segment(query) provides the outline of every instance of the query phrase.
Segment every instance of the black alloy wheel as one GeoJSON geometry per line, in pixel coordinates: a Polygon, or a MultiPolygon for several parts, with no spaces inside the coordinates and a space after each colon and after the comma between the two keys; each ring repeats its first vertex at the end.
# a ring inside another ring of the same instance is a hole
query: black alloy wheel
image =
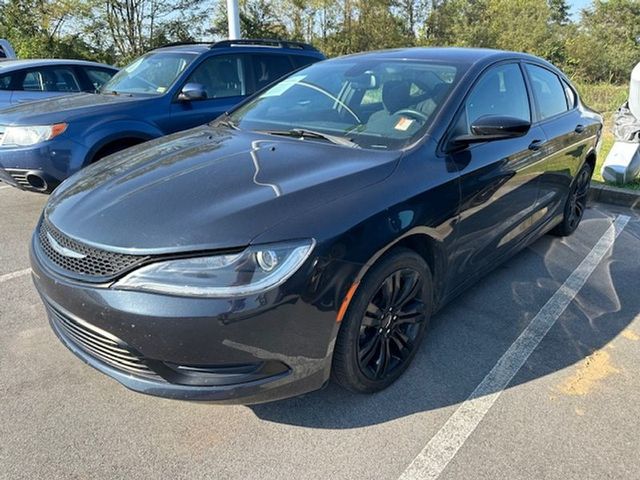
{"type": "Polygon", "coordinates": [[[413,251],[402,248],[391,253],[374,266],[360,285],[350,305],[337,339],[334,353],[333,376],[338,383],[350,390],[360,392],[374,392],[387,387],[404,372],[414,357],[426,330],[432,307],[432,283],[430,270],[423,258],[413,251]]]}
{"type": "Polygon", "coordinates": [[[563,221],[551,231],[552,233],[559,236],[567,236],[572,234],[578,227],[584,215],[587,205],[588,195],[592,173],[592,167],[588,164],[584,164],[574,179],[565,205],[563,221]]]}
{"type": "Polygon", "coordinates": [[[414,349],[420,323],[424,321],[424,304],[426,300],[422,298],[422,278],[419,272],[408,268],[404,268],[393,273],[385,279],[369,303],[361,322],[358,346],[358,360],[360,368],[367,377],[373,380],[384,379],[409,358],[414,349]]]}

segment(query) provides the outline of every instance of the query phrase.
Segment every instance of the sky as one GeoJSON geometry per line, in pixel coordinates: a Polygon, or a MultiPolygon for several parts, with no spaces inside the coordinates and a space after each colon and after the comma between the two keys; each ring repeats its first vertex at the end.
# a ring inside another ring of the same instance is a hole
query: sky
{"type": "Polygon", "coordinates": [[[576,20],[579,16],[580,10],[590,5],[591,4],[591,0],[568,0],[568,4],[570,5],[571,9],[571,16],[576,20]]]}

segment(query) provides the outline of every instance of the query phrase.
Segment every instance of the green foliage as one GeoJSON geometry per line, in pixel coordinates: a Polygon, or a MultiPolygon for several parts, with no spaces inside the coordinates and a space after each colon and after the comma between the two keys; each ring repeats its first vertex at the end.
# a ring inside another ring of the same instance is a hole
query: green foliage
{"type": "Polygon", "coordinates": [[[608,116],[617,110],[628,98],[628,85],[615,85],[608,83],[592,83],[574,82],[582,100],[591,108],[608,116]]]}
{"type": "MultiPolygon", "coordinates": [[[[330,57],[368,50],[418,45],[484,47],[528,52],[548,59],[582,82],[625,83],[632,68],[640,59],[640,0],[593,0],[576,21],[569,18],[568,0],[240,0],[241,27],[244,37],[293,39],[312,42],[330,57]]],[[[219,39],[227,36],[226,0],[0,0],[0,38],[9,38],[21,57],[75,57],[122,63],[150,49],[170,42],[202,39],[205,34],[219,39]]]]}
{"type": "Polygon", "coordinates": [[[83,36],[81,31],[73,31],[70,27],[75,19],[88,13],[86,3],[79,0],[9,0],[0,2],[0,38],[9,38],[20,57],[60,57],[75,58],[100,57],[100,52],[84,40],[83,36]]]}
{"type": "MultiPolygon", "coordinates": [[[[268,38],[291,39],[286,27],[278,20],[278,16],[270,1],[266,0],[242,0],[239,2],[240,10],[240,26],[244,37],[249,38],[268,38]]],[[[228,36],[228,30],[226,0],[219,0],[211,31],[215,35],[223,38],[228,36]]]]}
{"type": "Polygon", "coordinates": [[[567,49],[571,54],[567,61],[567,69],[572,72],[578,78],[584,81],[602,81],[618,83],[627,81],[630,75],[631,70],[640,59],[640,47],[637,42],[640,37],[640,3],[636,0],[595,0],[591,8],[583,11],[574,35],[567,39],[567,49]]]}
{"type": "Polygon", "coordinates": [[[551,17],[551,21],[556,23],[562,25],[568,24],[570,20],[569,13],[570,9],[566,1],[567,0],[549,0],[548,4],[550,9],[551,17]]]}

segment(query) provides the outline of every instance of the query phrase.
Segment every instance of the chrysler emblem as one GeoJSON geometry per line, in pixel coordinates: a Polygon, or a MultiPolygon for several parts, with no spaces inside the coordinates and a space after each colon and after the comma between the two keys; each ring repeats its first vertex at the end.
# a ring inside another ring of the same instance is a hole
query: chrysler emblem
{"type": "Polygon", "coordinates": [[[58,253],[63,256],[77,259],[81,259],[86,258],[86,255],[75,251],[65,247],[61,245],[53,238],[49,232],[47,232],[46,235],[49,242],[54,251],[58,253]]]}

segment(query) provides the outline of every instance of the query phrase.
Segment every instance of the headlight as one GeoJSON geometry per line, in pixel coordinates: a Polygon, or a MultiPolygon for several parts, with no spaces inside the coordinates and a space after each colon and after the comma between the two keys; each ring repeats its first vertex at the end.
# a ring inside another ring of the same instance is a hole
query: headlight
{"type": "Polygon", "coordinates": [[[63,133],[67,127],[66,122],[47,126],[7,126],[3,135],[0,145],[5,146],[31,146],[45,141],[50,140],[63,133]]]}
{"type": "Polygon", "coordinates": [[[257,294],[281,285],[297,271],[309,256],[316,242],[312,240],[281,243],[250,247],[242,252],[233,254],[181,259],[158,262],[139,268],[114,284],[112,288],[145,291],[183,296],[226,298],[257,294]]]}

